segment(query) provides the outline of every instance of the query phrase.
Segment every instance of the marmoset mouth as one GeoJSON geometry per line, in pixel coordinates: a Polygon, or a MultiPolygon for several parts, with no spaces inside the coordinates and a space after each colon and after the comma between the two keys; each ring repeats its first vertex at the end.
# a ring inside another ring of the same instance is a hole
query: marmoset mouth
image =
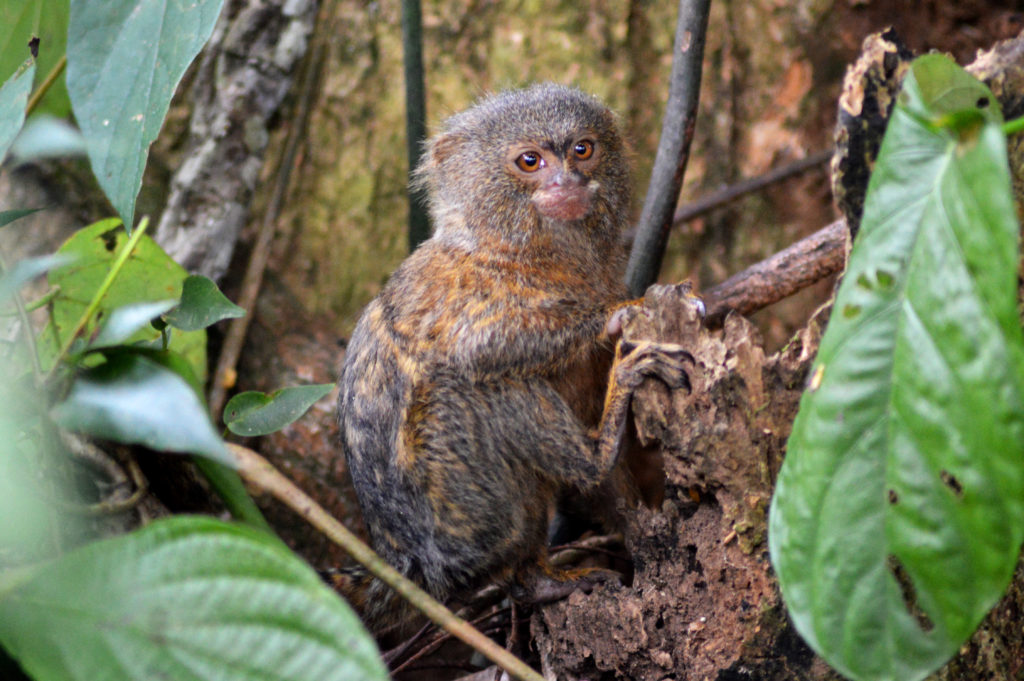
{"type": "Polygon", "coordinates": [[[546,189],[540,190],[535,194],[534,203],[542,215],[554,219],[567,221],[578,220],[584,217],[590,212],[592,193],[588,187],[579,185],[560,185],[546,189]]]}

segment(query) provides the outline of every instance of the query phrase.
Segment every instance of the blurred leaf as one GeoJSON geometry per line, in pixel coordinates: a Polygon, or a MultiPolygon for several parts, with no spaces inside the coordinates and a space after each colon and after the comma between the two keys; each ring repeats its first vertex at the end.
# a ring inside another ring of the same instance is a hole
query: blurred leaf
{"type": "Polygon", "coordinates": [[[80,517],[65,513],[52,500],[57,497],[69,501],[78,499],[65,477],[53,474],[65,460],[64,452],[55,452],[54,444],[59,441],[52,425],[45,417],[47,407],[31,373],[6,357],[0,357],[0,442],[0,519],[0,575],[16,565],[28,564],[51,557],[60,549],[62,539],[69,537],[79,538],[84,531],[80,517]]]}
{"type": "Polygon", "coordinates": [[[136,353],[120,353],[109,356],[104,364],[82,371],[74,382],[65,400],[53,409],[54,419],[66,429],[129,444],[140,444],[155,450],[199,454],[229,465],[234,464],[222,441],[212,427],[203,405],[189,384],[178,375],[157,363],[136,353]]]}
{"type": "Polygon", "coordinates": [[[90,343],[91,348],[107,347],[124,343],[141,329],[148,327],[151,321],[171,308],[177,303],[173,300],[131,304],[114,309],[106,318],[95,338],[90,343]]]}
{"type": "Polygon", "coordinates": [[[10,146],[24,124],[25,112],[35,70],[35,62],[29,58],[0,88],[0,162],[4,159],[10,146]]]}
{"type": "Polygon", "coordinates": [[[245,315],[245,310],[234,304],[224,296],[213,281],[202,275],[191,275],[184,281],[180,305],[166,316],[168,323],[177,328],[187,331],[203,329],[223,319],[241,317],[245,315]]]}
{"type": "Polygon", "coordinates": [[[1017,309],[1017,225],[998,103],[989,91],[945,56],[930,55],[914,61],[892,117],[871,179],[862,224],[814,367],[822,382],[804,394],[778,480],[769,520],[770,549],[785,601],[798,631],[832,666],[851,679],[921,680],[955,653],[1001,596],[1013,572],[1024,533],[1024,341],[1017,309]]]}
{"type": "Polygon", "coordinates": [[[36,208],[32,209],[20,209],[0,211],[0,227],[3,227],[31,214],[44,209],[41,208],[36,208]]]}
{"type": "Polygon", "coordinates": [[[72,257],[59,255],[52,255],[24,259],[19,261],[10,271],[0,278],[0,304],[14,295],[20,288],[33,279],[53,269],[67,264],[72,261],[72,257]]]}
{"type": "MultiPolygon", "coordinates": [[[[62,287],[53,301],[53,313],[48,326],[40,335],[40,352],[45,362],[52,363],[57,348],[54,335],[63,343],[81,317],[128,237],[117,218],[99,222],[78,231],[61,246],[57,253],[75,255],[78,259],[71,265],[54,270],[49,276],[49,285],[62,287]]],[[[101,320],[119,307],[139,303],[178,299],[187,273],[147,236],[142,237],[135,252],[128,260],[100,307],[101,320]]],[[[185,357],[189,362],[195,375],[202,383],[206,376],[206,334],[202,331],[176,333],[171,339],[169,348],[185,357]]],[[[145,341],[156,344],[160,339],[161,333],[154,328],[143,328],[127,341],[145,341]]],[[[96,329],[89,328],[86,334],[91,335],[96,329]]]]}
{"type": "Polygon", "coordinates": [[[0,642],[37,681],[150,681],[154,679],[246,681],[385,681],[388,677],[371,638],[345,603],[320,581],[315,572],[274,538],[250,528],[203,517],[179,516],[156,521],[136,532],[87,545],[35,571],[31,579],[0,595],[0,642]]]}
{"type": "Polygon", "coordinates": [[[68,47],[67,83],[76,118],[89,144],[89,155],[95,176],[130,230],[133,224],[135,203],[150,147],[160,130],[176,87],[187,68],[209,37],[224,0],[193,0],[187,3],[168,0],[72,0],[71,5],[68,47]]]}
{"type": "Polygon", "coordinates": [[[66,121],[47,115],[36,115],[29,119],[13,143],[10,150],[13,157],[20,162],[51,158],[61,158],[86,155],[87,149],[86,140],[79,130],[66,121]]]}
{"type": "Polygon", "coordinates": [[[335,384],[318,384],[285,388],[268,395],[255,391],[243,392],[233,397],[224,408],[224,421],[231,432],[243,436],[260,436],[279,430],[299,418],[318,400],[329,392],[335,384]]]}

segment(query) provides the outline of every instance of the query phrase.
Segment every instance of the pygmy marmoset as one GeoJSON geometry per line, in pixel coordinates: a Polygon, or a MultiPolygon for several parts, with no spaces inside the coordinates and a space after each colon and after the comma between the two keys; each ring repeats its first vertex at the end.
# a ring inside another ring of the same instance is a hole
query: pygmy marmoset
{"type": "MultiPolygon", "coordinates": [[[[632,390],[649,374],[677,388],[686,381],[679,353],[663,346],[634,346],[616,356],[605,326],[612,312],[625,301],[623,232],[631,203],[628,159],[612,113],[595,99],[575,89],[547,84],[490,96],[449,119],[428,145],[414,183],[427,192],[435,231],[399,268],[364,312],[346,349],[338,402],[342,445],[373,545],[390,564],[440,599],[487,582],[505,583],[518,598],[543,597],[560,584],[572,588],[577,575],[556,571],[547,564],[546,537],[552,510],[565,494],[589,492],[606,481],[617,463],[632,390]]],[[[371,627],[394,620],[399,609],[387,588],[369,579],[356,604],[371,627]]]]}

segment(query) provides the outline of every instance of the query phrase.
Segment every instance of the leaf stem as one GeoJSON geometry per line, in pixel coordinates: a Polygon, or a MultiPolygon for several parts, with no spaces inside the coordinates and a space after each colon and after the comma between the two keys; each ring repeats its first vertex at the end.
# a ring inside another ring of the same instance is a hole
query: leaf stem
{"type": "MultiPolygon", "coordinates": [[[[29,310],[27,309],[21,294],[19,291],[15,291],[13,297],[14,302],[16,307],[15,312],[20,322],[20,328],[26,343],[32,364],[33,375],[37,382],[42,375],[42,368],[37,347],[32,337],[32,327],[28,315],[29,310]]],[[[0,255],[0,273],[8,273],[8,267],[5,259],[0,255]]]]}
{"type": "Polygon", "coordinates": [[[1008,136],[1024,131],[1024,116],[1008,121],[1005,121],[1003,125],[1003,133],[1008,136]]]}
{"type": "Polygon", "coordinates": [[[66,66],[67,60],[66,55],[62,55],[58,61],[40,84],[36,91],[32,94],[27,104],[25,114],[26,118],[33,111],[50,88],[63,72],[66,66]]]}
{"type": "Polygon", "coordinates": [[[32,312],[45,306],[61,292],[61,287],[57,285],[49,289],[48,291],[38,298],[25,304],[25,310],[28,312],[32,312]]]}
{"type": "Polygon", "coordinates": [[[63,345],[58,353],[50,370],[49,378],[67,355],[74,341],[79,335],[99,308],[100,304],[148,227],[149,217],[144,217],[135,231],[120,252],[87,308],[66,338],[63,345]]]}

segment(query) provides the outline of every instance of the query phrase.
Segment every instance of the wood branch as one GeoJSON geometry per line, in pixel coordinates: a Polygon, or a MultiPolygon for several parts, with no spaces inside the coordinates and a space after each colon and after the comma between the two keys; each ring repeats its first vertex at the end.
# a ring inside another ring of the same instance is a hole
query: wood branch
{"type": "MultiPolygon", "coordinates": [[[[426,115],[422,29],[422,16],[420,0],[402,0],[402,33],[406,104],[406,130],[408,169],[410,180],[414,169],[418,166],[423,144],[426,137],[426,115]]],[[[430,236],[430,225],[425,195],[418,189],[409,189],[408,239],[410,252],[430,236]]]]}
{"type": "Polygon", "coordinates": [[[735,311],[747,315],[782,299],[843,269],[847,249],[848,231],[844,220],[840,219],[778,253],[714,286],[703,294],[707,305],[706,325],[720,328],[728,311],[735,311]]]}
{"type": "Polygon", "coordinates": [[[763,174],[732,184],[683,206],[678,210],[673,218],[673,229],[686,222],[727,204],[743,196],[760,190],[771,185],[820,166],[832,158],[833,149],[818,150],[806,157],[785,165],[779,166],[763,174]]]}
{"type": "Polygon", "coordinates": [[[651,179],[628,264],[626,279],[631,295],[638,296],[656,280],[662,261],[689,154],[695,124],[710,0],[680,0],[668,99],[662,130],[651,179]]]}

